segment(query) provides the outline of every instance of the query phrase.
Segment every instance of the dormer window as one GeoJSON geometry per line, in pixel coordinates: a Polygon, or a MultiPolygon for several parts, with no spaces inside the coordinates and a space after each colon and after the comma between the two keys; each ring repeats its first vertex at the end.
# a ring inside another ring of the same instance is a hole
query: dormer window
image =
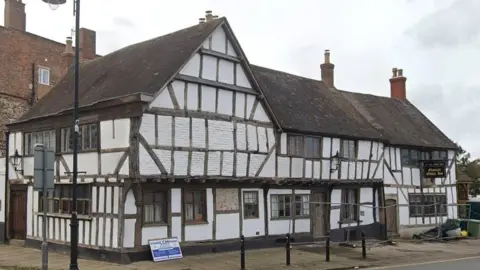
{"type": "Polygon", "coordinates": [[[40,67],[38,71],[38,77],[39,75],[38,82],[39,84],[46,85],[50,85],[50,68],[40,67]]]}

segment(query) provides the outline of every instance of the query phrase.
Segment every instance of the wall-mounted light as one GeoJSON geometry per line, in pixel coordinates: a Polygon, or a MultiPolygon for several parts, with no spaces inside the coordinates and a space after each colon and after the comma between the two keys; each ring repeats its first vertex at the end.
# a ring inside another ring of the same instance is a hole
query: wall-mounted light
{"type": "Polygon", "coordinates": [[[18,172],[23,175],[23,170],[19,169],[18,168],[22,162],[22,158],[23,158],[18,152],[18,150],[15,150],[14,155],[10,157],[11,159],[12,164],[16,172],[18,172]]]}
{"type": "Polygon", "coordinates": [[[338,169],[340,165],[340,156],[338,150],[335,155],[333,155],[330,159],[330,172],[332,173],[338,170],[338,169]]]}

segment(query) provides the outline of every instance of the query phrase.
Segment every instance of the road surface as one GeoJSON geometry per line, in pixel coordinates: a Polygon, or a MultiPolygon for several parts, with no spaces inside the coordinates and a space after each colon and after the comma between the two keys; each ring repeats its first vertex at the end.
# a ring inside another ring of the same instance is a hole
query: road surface
{"type": "Polygon", "coordinates": [[[395,266],[389,267],[379,268],[377,269],[394,270],[454,270],[476,270],[480,269],[480,257],[476,257],[474,258],[468,258],[464,259],[452,260],[437,262],[421,264],[416,264],[400,266],[395,266]]]}

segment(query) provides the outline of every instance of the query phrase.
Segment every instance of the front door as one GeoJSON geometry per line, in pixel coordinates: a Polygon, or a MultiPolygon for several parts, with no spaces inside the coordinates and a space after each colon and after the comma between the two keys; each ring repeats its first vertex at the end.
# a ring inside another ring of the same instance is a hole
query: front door
{"type": "Polygon", "coordinates": [[[310,204],[312,211],[312,232],[314,238],[325,237],[326,217],[326,213],[325,192],[321,191],[312,191],[310,202],[310,204]]]}
{"type": "Polygon", "coordinates": [[[392,199],[388,199],[385,201],[386,205],[387,225],[387,233],[392,234],[397,234],[397,207],[396,200],[392,199]]]}
{"type": "Polygon", "coordinates": [[[10,234],[11,238],[16,239],[25,240],[26,236],[26,228],[27,206],[27,189],[22,187],[17,188],[12,185],[10,201],[11,202],[10,215],[11,216],[10,223],[11,221],[10,234]]]}

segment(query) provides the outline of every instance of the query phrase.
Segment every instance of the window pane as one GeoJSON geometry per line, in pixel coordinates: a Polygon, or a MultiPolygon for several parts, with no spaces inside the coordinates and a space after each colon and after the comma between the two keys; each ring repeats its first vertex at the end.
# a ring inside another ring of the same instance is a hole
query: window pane
{"type": "Polygon", "coordinates": [[[312,137],[305,137],[305,143],[306,153],[306,157],[313,158],[319,158],[320,156],[320,138],[312,137]]]}
{"type": "Polygon", "coordinates": [[[415,150],[411,150],[410,155],[411,153],[411,156],[410,165],[414,165],[412,166],[418,165],[418,162],[420,158],[419,155],[419,151],[415,150]]]}
{"type": "Polygon", "coordinates": [[[82,140],[81,149],[85,150],[89,150],[90,148],[90,138],[89,131],[89,127],[88,125],[86,126],[82,126],[81,128],[82,140]]]}
{"type": "Polygon", "coordinates": [[[405,149],[401,149],[401,153],[402,163],[404,165],[409,165],[410,163],[409,150],[405,149]]]}
{"type": "Polygon", "coordinates": [[[342,157],[345,158],[350,159],[354,159],[356,154],[355,143],[355,141],[351,140],[342,140],[342,144],[341,148],[342,152],[342,157]]]}
{"type": "Polygon", "coordinates": [[[185,191],[185,210],[186,208],[185,219],[187,221],[207,221],[206,213],[206,209],[205,198],[206,197],[205,190],[197,190],[193,191],[185,191]]]}
{"type": "Polygon", "coordinates": [[[97,124],[92,124],[91,126],[90,124],[91,131],[90,129],[91,144],[91,148],[93,149],[97,149],[98,145],[97,144],[98,137],[97,124]]]}

